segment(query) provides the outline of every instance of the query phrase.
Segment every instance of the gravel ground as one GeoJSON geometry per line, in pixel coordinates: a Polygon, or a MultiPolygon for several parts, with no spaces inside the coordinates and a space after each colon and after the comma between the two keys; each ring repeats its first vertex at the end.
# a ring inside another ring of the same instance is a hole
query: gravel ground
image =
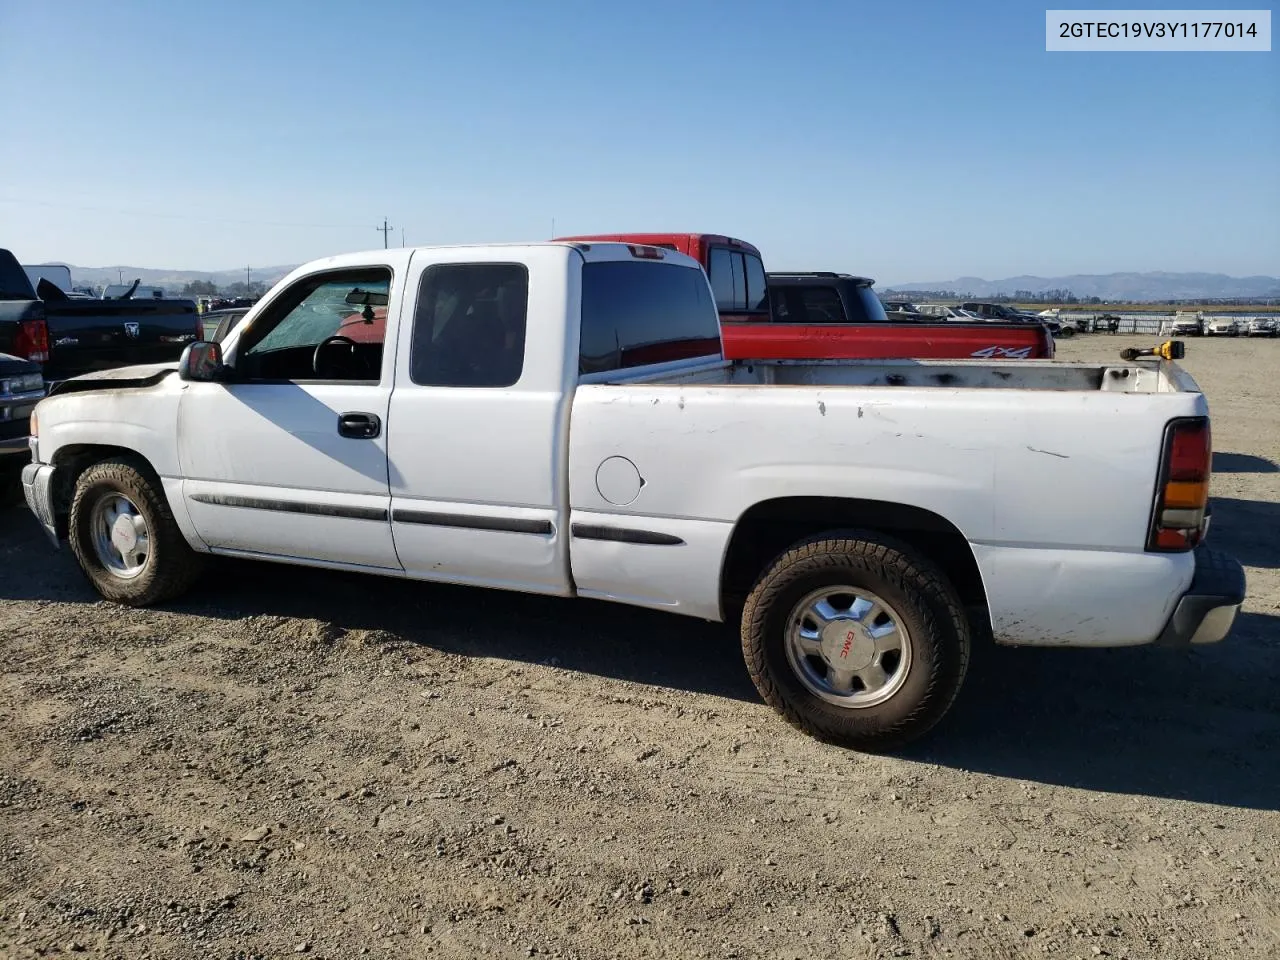
{"type": "MultiPolygon", "coordinates": [[[[862,755],[821,745],[790,729],[755,697],[731,630],[640,610],[248,564],[220,565],[188,600],[167,610],[131,611],[96,602],[65,553],[54,554],[24,509],[0,514],[0,956],[158,957],[842,957],[1260,958],[1280,956],[1280,384],[1274,377],[1280,341],[1190,341],[1186,363],[1213,404],[1216,455],[1214,541],[1249,565],[1250,599],[1227,643],[1195,651],[984,650],[953,713],[929,740],[896,757],[862,755]]],[[[1105,359],[1136,338],[1093,336],[1063,343],[1060,356],[1105,359]]]]}

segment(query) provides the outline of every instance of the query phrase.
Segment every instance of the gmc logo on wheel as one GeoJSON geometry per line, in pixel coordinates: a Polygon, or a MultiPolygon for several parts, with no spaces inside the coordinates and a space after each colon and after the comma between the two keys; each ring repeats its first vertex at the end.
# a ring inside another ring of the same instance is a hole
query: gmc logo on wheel
{"type": "Polygon", "coordinates": [[[847,658],[852,646],[855,636],[854,631],[849,631],[846,636],[839,654],[842,659],[847,658]]]}

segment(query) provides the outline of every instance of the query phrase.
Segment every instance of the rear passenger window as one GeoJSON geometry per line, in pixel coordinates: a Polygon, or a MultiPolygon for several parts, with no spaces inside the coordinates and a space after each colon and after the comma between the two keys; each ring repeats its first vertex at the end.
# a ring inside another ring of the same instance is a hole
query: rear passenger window
{"type": "Polygon", "coordinates": [[[743,254],[746,270],[747,298],[746,309],[753,312],[760,311],[767,311],[769,307],[766,276],[762,263],[759,257],[749,254],[743,254]]]}
{"type": "Polygon", "coordinates": [[[438,264],[424,270],[419,287],[411,346],[410,373],[413,383],[424,386],[505,387],[514,385],[522,374],[527,320],[528,274],[525,265],[505,263],[438,264]]]}
{"type": "Polygon", "coordinates": [[[579,373],[588,374],[704,356],[720,356],[721,348],[718,315],[708,290],[706,277],[700,269],[643,261],[609,261],[583,264],[579,373]]]}
{"type": "Polygon", "coordinates": [[[732,263],[730,251],[725,248],[713,248],[710,253],[708,274],[715,299],[717,310],[730,311],[736,308],[732,263]]]}
{"type": "Polygon", "coordinates": [[[718,310],[722,312],[760,312],[769,310],[766,277],[760,258],[756,255],[721,247],[713,247],[710,253],[708,273],[718,310]]]}

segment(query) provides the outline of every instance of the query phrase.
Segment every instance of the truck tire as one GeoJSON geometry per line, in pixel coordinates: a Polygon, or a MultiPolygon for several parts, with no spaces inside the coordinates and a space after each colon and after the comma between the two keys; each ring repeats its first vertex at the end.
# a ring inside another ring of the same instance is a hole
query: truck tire
{"type": "Polygon", "coordinates": [[[174,598],[185,592],[198,579],[203,567],[203,557],[192,550],[178,526],[157,479],[143,466],[130,458],[113,458],[90,466],[77,478],[69,519],[69,545],[87,579],[104,599],[132,606],[147,606],[174,598]]]}
{"type": "Polygon", "coordinates": [[[935,565],[904,544],[874,532],[840,530],[800,542],[772,563],[749,594],[742,616],[742,645],[748,670],[761,696],[793,725],[823,741],[867,751],[891,750],[923,736],[945,715],[960,691],[972,649],[969,623],[955,589],[935,565]]]}

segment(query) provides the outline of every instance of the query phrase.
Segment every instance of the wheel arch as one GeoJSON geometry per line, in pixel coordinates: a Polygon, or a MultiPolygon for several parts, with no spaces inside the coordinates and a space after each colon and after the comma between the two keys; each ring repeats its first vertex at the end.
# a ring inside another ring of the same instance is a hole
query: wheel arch
{"type": "Polygon", "coordinates": [[[52,492],[55,521],[59,538],[67,538],[71,504],[77,482],[82,474],[93,465],[115,458],[131,460],[159,481],[159,473],[147,458],[133,449],[109,444],[71,443],[59,447],[50,458],[50,463],[56,468],[52,492]]]}
{"type": "Polygon", "coordinates": [[[722,611],[728,619],[737,610],[766,566],[797,542],[826,531],[860,529],[891,535],[917,550],[937,564],[952,582],[976,625],[989,630],[986,591],[981,572],[969,541],[955,524],[935,512],[912,505],[872,499],[797,496],[770,499],[755,504],[740,516],[729,539],[722,563],[720,585],[722,611]]]}

